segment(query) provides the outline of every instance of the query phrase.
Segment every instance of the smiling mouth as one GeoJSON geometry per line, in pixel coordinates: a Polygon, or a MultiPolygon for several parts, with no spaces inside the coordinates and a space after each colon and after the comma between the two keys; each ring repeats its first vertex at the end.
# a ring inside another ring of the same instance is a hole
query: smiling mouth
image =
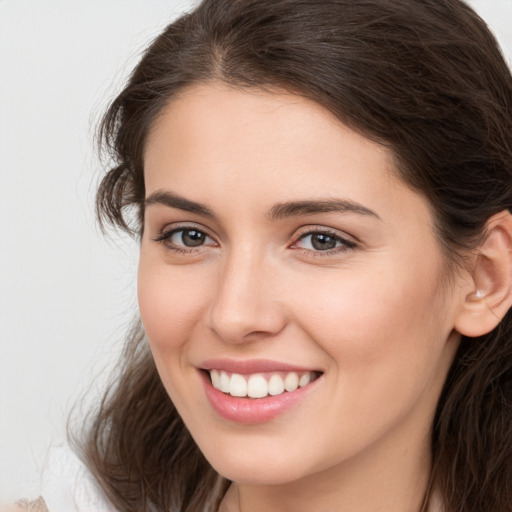
{"type": "Polygon", "coordinates": [[[323,373],[316,371],[287,371],[269,372],[249,374],[240,374],[228,372],[223,370],[212,369],[207,371],[213,387],[218,390],[233,397],[264,398],[268,396],[276,396],[295,391],[299,388],[306,386],[318,378],[323,373]]]}

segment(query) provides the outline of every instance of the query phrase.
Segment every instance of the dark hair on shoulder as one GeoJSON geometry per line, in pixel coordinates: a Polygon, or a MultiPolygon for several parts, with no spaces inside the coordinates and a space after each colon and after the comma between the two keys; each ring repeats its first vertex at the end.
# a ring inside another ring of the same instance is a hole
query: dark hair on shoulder
{"type": "MultiPolygon", "coordinates": [[[[289,91],[316,101],[357,132],[391,149],[401,178],[430,201],[440,244],[453,267],[464,263],[461,255],[477,243],[488,218],[502,210],[512,210],[512,77],[497,44],[484,22],[461,0],[205,0],[191,12],[171,23],[146,51],[126,85],[106,113],[100,128],[101,143],[112,155],[116,164],[106,173],[96,195],[99,220],[140,235],[144,213],[143,149],[150,128],[169,101],[185,88],[198,82],[221,81],[234,87],[289,91]],[[136,211],[136,224],[128,222],[127,210],[136,211]]],[[[169,511],[192,512],[216,510],[229,482],[217,475],[198,450],[162,385],[149,352],[140,324],[129,335],[119,372],[100,405],[81,444],[82,455],[110,501],[121,511],[169,511]]],[[[447,512],[509,512],[512,508],[512,318],[510,310],[497,329],[478,339],[463,338],[439,402],[432,431],[432,487],[439,489],[447,512]]]]}

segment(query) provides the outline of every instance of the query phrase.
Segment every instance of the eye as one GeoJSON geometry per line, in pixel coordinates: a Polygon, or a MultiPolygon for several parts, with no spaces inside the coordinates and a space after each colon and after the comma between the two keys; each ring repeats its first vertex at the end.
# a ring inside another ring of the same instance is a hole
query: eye
{"type": "Polygon", "coordinates": [[[167,239],[172,243],[176,245],[182,245],[188,247],[195,247],[203,245],[207,241],[208,237],[202,232],[198,230],[194,229],[181,229],[173,232],[167,239]]]}
{"type": "Polygon", "coordinates": [[[155,241],[164,243],[166,245],[170,248],[178,251],[182,250],[193,249],[205,245],[211,245],[215,243],[206,233],[196,228],[182,227],[167,231],[158,236],[155,241]]]}
{"type": "Polygon", "coordinates": [[[334,251],[337,252],[352,249],[356,247],[355,243],[334,233],[327,231],[319,231],[311,232],[312,231],[302,234],[299,239],[293,244],[293,248],[297,248],[317,252],[330,252],[334,251]]]}

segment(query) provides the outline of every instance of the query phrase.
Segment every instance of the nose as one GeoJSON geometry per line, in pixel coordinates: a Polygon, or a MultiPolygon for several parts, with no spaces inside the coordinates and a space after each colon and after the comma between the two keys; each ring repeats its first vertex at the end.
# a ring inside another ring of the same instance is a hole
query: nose
{"type": "Polygon", "coordinates": [[[230,255],[225,262],[218,276],[214,294],[211,301],[209,316],[209,325],[211,330],[224,341],[231,343],[240,343],[258,340],[274,336],[284,329],[287,321],[279,283],[278,269],[266,262],[259,256],[246,252],[230,255]]]}

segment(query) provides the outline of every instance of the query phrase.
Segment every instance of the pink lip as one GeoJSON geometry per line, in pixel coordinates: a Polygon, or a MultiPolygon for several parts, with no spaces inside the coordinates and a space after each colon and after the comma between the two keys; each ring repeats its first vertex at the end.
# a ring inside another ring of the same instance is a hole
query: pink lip
{"type": "Polygon", "coordinates": [[[285,363],[275,361],[259,359],[249,360],[240,360],[240,361],[229,359],[212,359],[202,362],[198,367],[205,370],[217,369],[232,373],[245,374],[284,371],[288,372],[292,371],[301,372],[313,371],[315,369],[292,365],[285,363]]]}
{"type": "MultiPolygon", "coordinates": [[[[285,392],[279,395],[262,398],[258,399],[234,397],[214,388],[206,371],[200,371],[206,395],[213,409],[222,417],[230,421],[245,424],[253,424],[266,422],[272,420],[300,402],[305,399],[308,394],[316,385],[321,380],[321,376],[306,386],[299,388],[292,392],[285,392]]],[[[284,368],[280,366],[281,371],[284,368]]]]}

